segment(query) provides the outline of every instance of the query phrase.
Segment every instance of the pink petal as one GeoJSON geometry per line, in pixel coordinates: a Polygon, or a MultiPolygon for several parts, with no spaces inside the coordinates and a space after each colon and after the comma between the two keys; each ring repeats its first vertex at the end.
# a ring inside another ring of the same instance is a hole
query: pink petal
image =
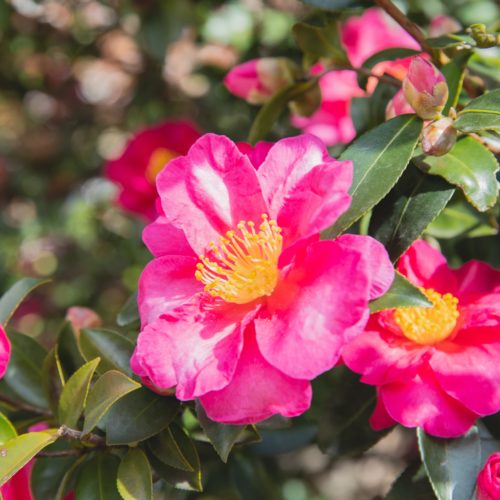
{"type": "Polygon", "coordinates": [[[161,215],[156,220],[145,227],[142,234],[143,241],[150,251],[156,257],[160,257],[166,255],[182,255],[195,257],[195,254],[189,244],[182,230],[169,223],[165,216],[161,215]]]}
{"type": "Polygon", "coordinates": [[[441,387],[451,396],[459,401],[472,411],[480,415],[487,415],[500,411],[500,327],[495,328],[476,329],[464,335],[457,336],[454,342],[448,342],[437,345],[429,362],[441,387]]]}
{"type": "Polygon", "coordinates": [[[0,324],[0,378],[3,377],[7,369],[10,358],[11,350],[11,345],[9,340],[4,329],[0,324]]]}
{"type": "Polygon", "coordinates": [[[459,297],[463,295],[469,295],[493,293],[500,293],[500,271],[481,261],[473,260],[468,262],[458,269],[454,269],[451,271],[454,275],[458,284],[457,294],[459,297]]]}
{"type": "Polygon", "coordinates": [[[263,162],[267,156],[267,154],[274,143],[270,142],[263,141],[259,141],[253,146],[249,144],[244,142],[239,142],[235,144],[243,154],[247,155],[249,159],[255,168],[258,169],[263,162]]]}
{"type": "Polygon", "coordinates": [[[376,405],[372,414],[369,420],[371,427],[376,431],[382,430],[392,426],[397,423],[388,413],[384,405],[382,398],[378,394],[376,404],[376,405]]]}
{"type": "Polygon", "coordinates": [[[421,427],[430,435],[446,438],[462,436],[473,424],[478,416],[469,410],[456,400],[447,395],[438,384],[429,368],[421,369],[419,374],[410,382],[386,384],[380,388],[380,395],[389,415],[398,422],[407,427],[421,427]]]}
{"type": "Polygon", "coordinates": [[[285,278],[273,295],[268,299],[267,308],[262,311],[255,320],[257,341],[262,354],[268,362],[289,376],[297,378],[311,379],[334,366],[339,359],[340,351],[345,342],[345,331],[360,320],[366,310],[370,287],[370,277],[364,273],[363,261],[359,253],[342,247],[337,241],[323,241],[310,245],[303,254],[299,255],[285,278]]]}
{"type": "Polygon", "coordinates": [[[0,494],[3,500],[33,500],[33,495],[31,490],[30,481],[32,469],[34,464],[34,460],[31,460],[15,474],[5,483],[0,488],[0,494]]]}
{"type": "Polygon", "coordinates": [[[197,254],[202,254],[211,241],[218,241],[219,235],[235,227],[240,220],[260,222],[262,214],[267,212],[255,171],[247,156],[241,153],[233,142],[225,137],[207,133],[193,145],[187,156],[178,158],[171,161],[168,168],[163,170],[157,178],[157,185],[165,215],[175,226],[183,230],[191,246],[197,254]]]}
{"type": "Polygon", "coordinates": [[[138,300],[141,322],[143,326],[156,320],[159,316],[184,303],[197,292],[201,291],[202,285],[194,276],[198,260],[194,257],[170,255],[156,258],[146,266],[140,277],[138,291],[138,300]]]}
{"type": "Polygon", "coordinates": [[[398,270],[410,280],[414,285],[426,288],[432,288],[440,293],[456,293],[457,285],[456,279],[452,271],[448,266],[445,257],[437,250],[423,240],[416,240],[410,247],[400,258],[398,264],[398,270]]]}
{"type": "MultiPolygon", "coordinates": [[[[462,329],[487,326],[498,327],[500,324],[500,293],[492,293],[492,294],[476,297],[476,299],[468,303],[464,303],[460,301],[458,306],[460,315],[459,324],[462,329]]],[[[470,295],[466,298],[470,299],[474,296],[470,295]]],[[[463,295],[459,298],[463,301],[463,295]]]]}
{"type": "Polygon", "coordinates": [[[231,424],[249,424],[256,423],[270,417],[275,414],[280,414],[286,417],[293,417],[301,414],[309,408],[312,395],[310,384],[306,381],[291,378],[281,372],[268,363],[260,353],[251,326],[245,333],[244,347],[234,375],[231,381],[224,389],[206,394],[199,399],[209,418],[215,421],[231,424]]]}

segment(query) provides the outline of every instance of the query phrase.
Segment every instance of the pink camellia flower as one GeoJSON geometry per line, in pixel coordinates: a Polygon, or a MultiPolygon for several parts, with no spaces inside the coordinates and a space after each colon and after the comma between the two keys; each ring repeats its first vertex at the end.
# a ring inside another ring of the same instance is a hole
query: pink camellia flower
{"type": "Polygon", "coordinates": [[[500,452],[494,452],[488,459],[484,467],[480,472],[477,478],[477,500],[497,500],[500,496],[500,452]]]}
{"type": "Polygon", "coordinates": [[[185,121],[168,121],[145,129],[138,133],[129,141],[120,157],[114,160],[108,161],[105,167],[106,176],[121,187],[117,202],[125,209],[152,221],[157,215],[155,206],[157,198],[155,179],[158,173],[169,161],[178,156],[186,154],[192,144],[200,135],[192,123],[185,121]]]}
{"type": "MultiPolygon", "coordinates": [[[[355,136],[355,130],[350,111],[352,98],[368,95],[373,91],[377,82],[373,80],[369,81],[367,93],[358,86],[356,73],[348,70],[334,70],[321,77],[319,82],[322,95],[322,100],[319,109],[309,118],[294,116],[292,120],[293,125],[319,137],[328,145],[339,143],[349,143],[355,136]]],[[[358,67],[367,59],[376,53],[388,48],[399,47],[420,50],[418,43],[404,30],[379,8],[371,8],[364,11],[362,15],[350,17],[342,27],[341,38],[347,52],[350,61],[353,66],[358,67]]],[[[405,75],[411,59],[407,58],[398,60],[378,63],[372,70],[373,74],[381,75],[385,72],[398,79],[402,79],[405,75]]],[[[325,69],[321,63],[312,68],[311,74],[319,74],[325,69]]]]}
{"type": "Polygon", "coordinates": [[[6,333],[1,324],[0,325],[0,378],[4,376],[10,359],[11,349],[11,345],[6,333]]]}
{"type": "Polygon", "coordinates": [[[407,101],[417,114],[424,120],[431,120],[439,118],[448,98],[448,87],[444,75],[429,61],[421,57],[415,57],[411,62],[406,76],[403,81],[403,86],[402,90],[407,101]]]}
{"type": "Polygon", "coordinates": [[[364,333],[352,340],[344,349],[342,355],[347,366],[362,375],[361,381],[378,387],[378,403],[371,420],[372,426],[377,430],[398,422],[407,427],[421,427],[429,434],[441,437],[456,437],[466,432],[478,417],[495,413],[500,410],[500,285],[500,272],[479,261],[472,261],[457,269],[450,269],[441,253],[423,241],[416,241],[399,260],[398,269],[414,284],[418,286],[433,304],[430,308],[410,307],[380,312],[372,316],[364,333]]]}
{"type": "Polygon", "coordinates": [[[198,398],[212,420],[236,424],[253,423],[277,414],[289,417],[301,414],[309,407],[311,396],[310,380],[334,366],[344,343],[362,331],[368,317],[368,301],[384,293],[393,281],[393,269],[383,246],[367,236],[344,235],[333,241],[319,241],[319,232],[330,226],[351,204],[348,192],[352,179],[352,163],[333,160],[320,139],[306,135],[281,140],[271,147],[259,145],[259,154],[252,155],[249,146],[237,146],[224,136],[206,134],[193,145],[187,156],[176,159],[158,175],[157,185],[164,214],[144,229],[143,239],[156,258],[143,270],[139,284],[139,305],[142,327],[131,363],[133,370],[150,386],[161,392],[175,386],[177,397],[183,401],[198,398]]]}
{"type": "Polygon", "coordinates": [[[294,75],[299,70],[292,61],[286,58],[261,58],[247,61],[234,67],[228,73],[224,79],[224,83],[228,90],[233,94],[244,99],[252,104],[262,104],[268,101],[273,94],[282,88],[294,82],[294,75]]]}

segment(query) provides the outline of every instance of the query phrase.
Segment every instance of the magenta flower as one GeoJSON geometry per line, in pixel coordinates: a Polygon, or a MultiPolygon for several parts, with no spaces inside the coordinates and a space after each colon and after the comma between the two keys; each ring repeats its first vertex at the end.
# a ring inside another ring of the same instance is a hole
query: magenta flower
{"type": "Polygon", "coordinates": [[[105,167],[106,176],[120,186],[120,191],[117,201],[120,206],[126,210],[139,215],[151,222],[157,216],[156,207],[157,194],[155,184],[155,180],[158,173],[169,161],[180,155],[186,154],[192,144],[200,135],[192,123],[185,121],[172,121],[161,123],[138,132],[128,143],[120,157],[114,160],[108,161],[105,167]]]}
{"type": "Polygon", "coordinates": [[[405,97],[402,89],[400,89],[388,103],[386,109],[386,119],[388,120],[402,114],[413,114],[414,112],[413,108],[410,106],[405,97]]]}
{"type": "Polygon", "coordinates": [[[477,477],[477,500],[495,500],[500,498],[500,452],[494,452],[488,459],[485,465],[477,477]]]}
{"type": "Polygon", "coordinates": [[[4,376],[10,359],[11,349],[11,345],[6,333],[1,324],[0,325],[0,379],[4,376]]]}
{"type": "Polygon", "coordinates": [[[288,417],[300,414],[309,407],[311,396],[310,380],[334,366],[344,343],[362,331],[368,316],[367,301],[384,293],[393,281],[393,269],[383,246],[369,237],[346,235],[334,241],[319,241],[319,232],[334,223],[350,204],[348,191],[352,178],[352,164],[331,159],[322,141],[312,136],[300,136],[281,140],[272,146],[258,145],[256,155],[250,154],[249,146],[239,148],[226,137],[208,134],[196,141],[187,156],[176,159],[158,176],[157,185],[164,214],[144,230],[144,240],[156,258],[143,271],[139,285],[139,304],[142,328],[131,363],[132,368],[150,386],[161,392],[175,386],[177,398],[184,400],[198,398],[211,419],[227,423],[240,424],[257,422],[278,413],[288,417]]]}
{"type": "Polygon", "coordinates": [[[472,261],[457,269],[449,269],[443,255],[423,241],[416,241],[400,259],[398,266],[400,272],[421,289],[433,304],[430,308],[411,307],[381,312],[372,316],[364,333],[352,340],[343,350],[343,358],[348,367],[362,374],[361,381],[378,387],[378,404],[370,421],[375,429],[387,427],[396,421],[407,427],[421,427],[429,434],[442,437],[456,437],[466,432],[478,417],[495,413],[500,410],[500,288],[500,272],[479,261],[472,261]]]}

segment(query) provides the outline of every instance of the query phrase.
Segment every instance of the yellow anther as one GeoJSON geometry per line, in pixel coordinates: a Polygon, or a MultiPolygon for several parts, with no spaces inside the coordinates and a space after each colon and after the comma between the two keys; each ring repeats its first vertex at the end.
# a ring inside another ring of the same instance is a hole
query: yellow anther
{"type": "Polygon", "coordinates": [[[256,233],[254,221],[241,221],[236,225],[237,229],[228,231],[225,236],[220,238],[220,243],[218,247],[213,244],[209,245],[208,255],[200,257],[195,277],[205,285],[205,291],[214,297],[219,297],[226,301],[241,304],[250,302],[262,296],[269,296],[274,290],[278,281],[278,261],[282,248],[282,242],[281,229],[274,220],[268,220],[268,215],[262,214],[262,221],[256,233]]]}
{"type": "Polygon", "coordinates": [[[145,173],[146,177],[150,182],[154,184],[156,178],[159,173],[168,162],[175,158],[179,156],[177,152],[164,148],[159,148],[154,150],[150,157],[150,159],[145,173]]]}
{"type": "Polygon", "coordinates": [[[430,288],[427,289],[419,288],[434,305],[428,308],[422,307],[417,307],[399,308],[395,310],[394,317],[395,321],[400,327],[405,337],[421,345],[432,345],[444,340],[452,334],[459,316],[458,306],[458,299],[450,293],[441,294],[430,288]]]}

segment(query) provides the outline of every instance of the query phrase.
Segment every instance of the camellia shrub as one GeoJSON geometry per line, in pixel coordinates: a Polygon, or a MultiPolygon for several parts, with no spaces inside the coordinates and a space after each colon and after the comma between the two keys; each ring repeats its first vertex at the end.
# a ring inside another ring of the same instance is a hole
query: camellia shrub
{"type": "Polygon", "coordinates": [[[386,499],[492,500],[500,498],[500,212],[497,156],[500,150],[500,41],[497,5],[485,1],[466,8],[462,2],[369,2],[347,0],[113,2],[47,1],[6,3],[0,7],[0,194],[2,198],[0,284],[0,493],[3,500],[180,499],[386,499]]]}

